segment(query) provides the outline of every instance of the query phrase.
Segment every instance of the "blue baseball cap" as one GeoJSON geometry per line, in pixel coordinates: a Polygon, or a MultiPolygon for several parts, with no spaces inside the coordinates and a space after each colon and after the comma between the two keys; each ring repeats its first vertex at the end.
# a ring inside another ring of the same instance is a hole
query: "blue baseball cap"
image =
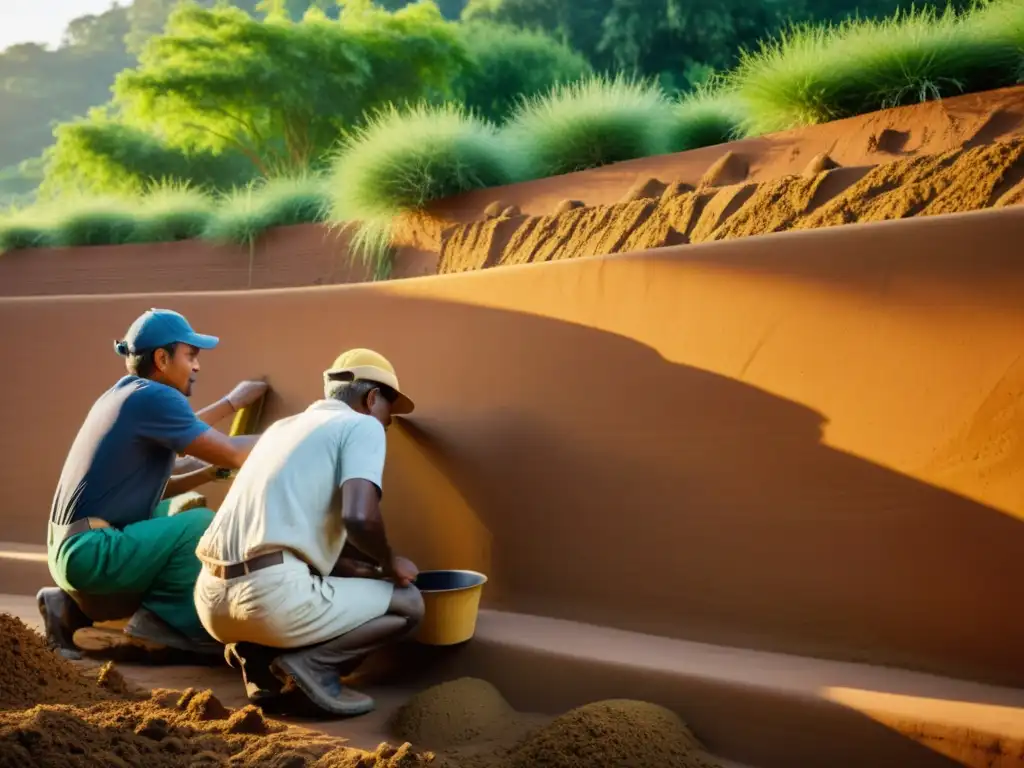
{"type": "Polygon", "coordinates": [[[115,349],[119,355],[125,356],[159,348],[174,343],[185,343],[200,349],[212,349],[220,342],[218,337],[196,333],[185,318],[179,313],[172,310],[152,308],[148,310],[133,322],[126,334],[124,339],[115,343],[115,349]]]}

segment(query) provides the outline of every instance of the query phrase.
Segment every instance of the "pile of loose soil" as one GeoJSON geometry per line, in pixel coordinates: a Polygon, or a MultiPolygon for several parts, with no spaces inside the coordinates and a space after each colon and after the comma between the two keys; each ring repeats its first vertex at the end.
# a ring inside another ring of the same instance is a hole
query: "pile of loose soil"
{"type": "Polygon", "coordinates": [[[390,724],[394,737],[438,750],[437,768],[634,768],[669,766],[676,768],[715,768],[719,766],[681,720],[669,710],[647,702],[627,700],[607,700],[586,705],[553,719],[527,715],[515,711],[492,685],[479,679],[464,678],[432,688],[417,695],[395,714],[390,724]]]}
{"type": "Polygon", "coordinates": [[[421,768],[434,762],[433,754],[414,752],[408,743],[398,747],[383,744],[373,752],[349,748],[344,740],[265,719],[259,708],[251,706],[232,711],[223,706],[210,691],[155,691],[148,700],[105,702],[86,707],[60,705],[38,706],[28,710],[0,712],[0,768],[19,768],[30,765],[42,768],[80,768],[84,766],[112,766],[116,768],[185,768],[189,766],[266,766],[270,768],[421,768]]]}
{"type": "Polygon", "coordinates": [[[98,675],[86,672],[49,649],[42,637],[17,618],[8,614],[0,614],[0,710],[22,709],[46,703],[89,704],[131,694],[118,674],[109,665],[98,675]]]}
{"type": "Polygon", "coordinates": [[[397,738],[439,749],[454,747],[481,741],[492,741],[499,738],[517,714],[494,686],[485,681],[473,678],[462,678],[430,688],[416,695],[394,714],[390,724],[391,731],[397,738]]]}
{"type": "Polygon", "coordinates": [[[345,740],[266,719],[260,709],[251,705],[234,711],[224,706],[209,689],[139,691],[124,679],[112,663],[90,673],[49,650],[42,638],[17,619],[0,613],[0,658],[4,671],[0,692],[0,768],[84,768],[183,768],[187,766],[293,768],[573,768],[622,768],[670,765],[682,768],[709,768],[716,765],[678,717],[657,705],[633,701],[605,701],[581,707],[553,720],[517,713],[490,683],[465,677],[430,689],[415,696],[395,714],[389,726],[402,745],[380,744],[373,752],[350,748],[345,740]],[[444,754],[416,751],[412,745],[442,750],[444,754]]]}
{"type": "Polygon", "coordinates": [[[647,768],[653,766],[672,766],[676,768],[712,768],[721,765],[708,755],[684,723],[671,711],[647,702],[627,700],[607,700],[582,706],[557,718],[549,725],[525,740],[510,753],[502,768],[647,768]]]}
{"type": "Polygon", "coordinates": [[[1003,207],[1024,202],[1024,137],[983,144],[969,143],[950,151],[906,157],[875,166],[840,167],[827,155],[816,156],[803,173],[754,184],[746,179],[749,169],[744,159],[728,154],[711,167],[696,190],[669,184],[659,199],[651,198],[660,183],[650,178],[629,193],[630,201],[608,205],[559,209],[547,216],[522,216],[504,220],[500,229],[490,220],[448,228],[441,241],[439,273],[637,251],[673,245],[726,240],[792,230],[802,230],[1003,207]]]}
{"type": "Polygon", "coordinates": [[[382,744],[373,753],[348,747],[345,740],[265,719],[260,709],[252,706],[230,711],[209,691],[139,690],[126,681],[112,663],[89,671],[48,650],[43,638],[15,617],[0,613],[0,664],[4,670],[0,683],[0,768],[85,768],[185,768],[189,766],[266,766],[270,768],[422,768],[434,762],[434,754],[415,752],[408,743],[397,747],[382,744]]]}

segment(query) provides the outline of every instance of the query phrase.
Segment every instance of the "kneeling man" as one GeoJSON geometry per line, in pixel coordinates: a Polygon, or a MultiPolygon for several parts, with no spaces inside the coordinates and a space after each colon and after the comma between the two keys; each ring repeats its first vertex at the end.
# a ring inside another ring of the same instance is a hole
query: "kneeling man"
{"type": "Polygon", "coordinates": [[[215,478],[218,468],[240,468],[257,437],[229,437],[210,427],[233,412],[258,400],[267,390],[265,382],[243,381],[225,398],[196,414],[187,403],[198,371],[200,351],[216,348],[219,338],[196,333],[182,315],[171,310],[151,309],[141,315],[114,349],[125,358],[128,373],[95,401],[69,452],[53,500],[48,529],[48,557],[50,572],[58,587],[43,588],[37,597],[49,642],[66,657],[78,658],[73,639],[74,631],[96,622],[132,617],[125,631],[133,636],[184,650],[199,651],[219,648],[204,632],[196,616],[193,593],[200,565],[195,556],[196,545],[213,516],[211,509],[192,509],[171,517],[169,499],[215,478]],[[198,460],[199,469],[174,476],[178,453],[198,460]]]}
{"type": "Polygon", "coordinates": [[[226,644],[228,662],[241,667],[249,699],[258,701],[277,694],[288,677],[319,707],[337,715],[361,715],[375,708],[372,698],[342,686],[340,679],[373,651],[410,633],[423,616],[423,600],[413,583],[418,571],[410,561],[392,554],[379,508],[386,447],[385,432],[393,414],[411,413],[414,404],[401,392],[391,363],[375,352],[358,348],[342,354],[324,375],[325,399],[313,403],[302,413],[273,423],[247,459],[211,526],[201,539],[195,552],[204,565],[196,584],[195,597],[199,618],[211,636],[226,644]],[[348,556],[360,552],[362,563],[348,556]]]}

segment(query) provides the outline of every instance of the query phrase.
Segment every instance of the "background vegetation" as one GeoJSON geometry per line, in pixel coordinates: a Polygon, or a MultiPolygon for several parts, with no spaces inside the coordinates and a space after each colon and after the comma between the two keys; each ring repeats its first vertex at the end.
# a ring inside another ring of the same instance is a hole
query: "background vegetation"
{"type": "Polygon", "coordinates": [[[102,242],[151,242],[196,237],[249,244],[271,225],[329,220],[363,222],[366,242],[379,241],[394,214],[454,193],[831,120],[891,106],[1021,82],[1024,77],[1024,1],[1000,0],[983,4],[866,0],[603,0],[136,0],[72,22],[56,51],[26,42],[0,53],[0,83],[6,108],[0,112],[0,203],[15,206],[0,222],[0,249],[102,242]]]}

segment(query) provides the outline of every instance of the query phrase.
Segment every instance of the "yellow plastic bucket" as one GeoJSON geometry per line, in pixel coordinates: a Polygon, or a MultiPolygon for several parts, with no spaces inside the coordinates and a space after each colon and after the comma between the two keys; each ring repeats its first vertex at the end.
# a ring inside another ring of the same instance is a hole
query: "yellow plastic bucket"
{"type": "Polygon", "coordinates": [[[424,617],[414,636],[417,641],[425,645],[445,646],[459,644],[472,638],[475,632],[483,587],[488,577],[478,572],[466,570],[435,570],[419,572],[415,583],[423,597],[425,605],[424,617]]]}

